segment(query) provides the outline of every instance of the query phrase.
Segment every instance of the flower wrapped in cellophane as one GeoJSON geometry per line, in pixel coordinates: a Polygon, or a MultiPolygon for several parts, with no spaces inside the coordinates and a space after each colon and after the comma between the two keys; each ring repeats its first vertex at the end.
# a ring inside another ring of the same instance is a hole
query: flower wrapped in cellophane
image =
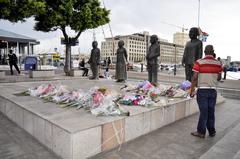
{"type": "Polygon", "coordinates": [[[37,97],[47,94],[52,91],[53,91],[54,87],[54,85],[50,84],[41,84],[41,85],[36,87],[30,88],[28,90],[29,95],[32,96],[37,97]]]}
{"type": "Polygon", "coordinates": [[[141,106],[145,107],[154,106],[155,104],[151,99],[146,96],[137,94],[124,94],[126,95],[122,95],[124,96],[122,97],[117,101],[121,104],[131,106],[141,106]]]}
{"type": "Polygon", "coordinates": [[[60,107],[75,107],[78,109],[83,108],[87,110],[90,110],[91,113],[95,115],[129,115],[129,111],[125,111],[121,108],[120,107],[116,101],[118,97],[118,93],[115,91],[104,88],[93,87],[88,90],[89,91],[84,91],[80,89],[76,90],[71,90],[71,91],[65,86],[60,84],[56,85],[50,84],[43,84],[41,85],[36,87],[30,88],[28,90],[21,93],[20,94],[28,95],[41,98],[48,102],[53,102],[60,105],[60,107]]]}
{"type": "Polygon", "coordinates": [[[100,115],[107,116],[114,116],[118,115],[123,116],[128,116],[130,115],[129,111],[126,111],[123,109],[121,107],[116,101],[116,97],[109,95],[108,95],[104,97],[102,102],[99,106],[92,109],[91,108],[91,113],[97,116],[102,116],[100,115]]]}

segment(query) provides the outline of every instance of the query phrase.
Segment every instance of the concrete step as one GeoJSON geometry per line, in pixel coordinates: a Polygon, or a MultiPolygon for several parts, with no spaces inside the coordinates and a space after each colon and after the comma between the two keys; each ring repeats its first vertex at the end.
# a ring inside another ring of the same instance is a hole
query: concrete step
{"type": "Polygon", "coordinates": [[[220,88],[218,89],[222,96],[226,98],[239,99],[240,97],[240,90],[238,89],[232,89],[220,88]]]}
{"type": "Polygon", "coordinates": [[[239,159],[240,157],[240,124],[238,124],[221,139],[205,153],[198,159],[201,159],[239,159]]]}

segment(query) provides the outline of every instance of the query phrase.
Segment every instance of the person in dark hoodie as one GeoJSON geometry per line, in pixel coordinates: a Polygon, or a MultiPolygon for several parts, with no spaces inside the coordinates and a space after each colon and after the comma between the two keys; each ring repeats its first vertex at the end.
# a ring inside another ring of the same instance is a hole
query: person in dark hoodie
{"type": "Polygon", "coordinates": [[[19,75],[20,73],[20,71],[17,64],[18,60],[16,54],[13,53],[13,50],[9,50],[9,54],[8,55],[9,59],[9,63],[10,67],[11,75],[13,75],[13,71],[12,67],[14,66],[18,73],[19,75]]]}

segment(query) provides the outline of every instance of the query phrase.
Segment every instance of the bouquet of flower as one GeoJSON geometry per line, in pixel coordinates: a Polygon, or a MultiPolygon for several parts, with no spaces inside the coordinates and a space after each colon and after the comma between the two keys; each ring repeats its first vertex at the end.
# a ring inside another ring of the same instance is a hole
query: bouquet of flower
{"type": "Polygon", "coordinates": [[[187,97],[189,93],[180,89],[177,89],[175,94],[172,96],[175,98],[186,98],[187,97]]]}
{"type": "Polygon", "coordinates": [[[115,100],[115,97],[111,96],[112,95],[109,95],[105,96],[105,97],[102,102],[98,107],[91,109],[91,113],[97,116],[103,115],[106,116],[112,116],[119,115],[128,116],[131,114],[127,111],[124,111],[120,106],[115,100]]]}
{"type": "Polygon", "coordinates": [[[48,93],[45,94],[40,96],[40,98],[41,98],[48,102],[52,101],[53,96],[59,96],[63,94],[64,93],[69,93],[69,92],[66,87],[67,86],[61,85],[58,85],[54,86],[53,90],[48,92],[48,93]]]}
{"type": "Polygon", "coordinates": [[[180,88],[185,91],[189,90],[191,87],[191,81],[190,83],[187,79],[187,81],[183,81],[180,85],[180,88]]]}
{"type": "Polygon", "coordinates": [[[28,89],[28,94],[29,92],[30,96],[39,97],[39,96],[44,95],[50,92],[54,89],[54,85],[50,84],[41,84],[40,86],[31,88],[28,89]]]}
{"type": "Polygon", "coordinates": [[[156,102],[159,101],[159,98],[161,94],[161,92],[160,88],[156,87],[152,87],[149,91],[148,93],[148,97],[154,101],[156,102]]]}
{"type": "Polygon", "coordinates": [[[135,106],[150,106],[154,105],[154,102],[150,99],[148,97],[141,95],[136,95],[128,94],[126,95],[125,95],[118,100],[119,103],[124,105],[135,106]]]}

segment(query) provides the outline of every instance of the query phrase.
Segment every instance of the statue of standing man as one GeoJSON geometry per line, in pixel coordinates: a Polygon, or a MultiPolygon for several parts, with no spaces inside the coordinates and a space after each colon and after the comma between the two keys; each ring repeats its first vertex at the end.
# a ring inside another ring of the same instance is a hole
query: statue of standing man
{"type": "Polygon", "coordinates": [[[150,39],[151,46],[149,48],[147,52],[146,58],[147,62],[148,77],[148,81],[152,83],[153,85],[157,85],[157,81],[158,69],[159,65],[158,62],[158,58],[160,55],[160,46],[158,42],[158,38],[157,35],[152,35],[150,39]]]}
{"type": "Polygon", "coordinates": [[[196,38],[199,36],[199,29],[196,27],[194,27],[190,29],[189,33],[189,37],[191,40],[186,44],[182,60],[182,65],[185,66],[185,70],[186,80],[191,81],[191,80],[193,73],[192,68],[195,61],[201,58],[202,58],[202,48],[203,46],[202,41],[196,38]]]}
{"type": "Polygon", "coordinates": [[[92,71],[92,76],[88,79],[93,80],[98,80],[99,78],[98,71],[98,67],[100,60],[100,51],[98,47],[97,49],[98,44],[97,41],[93,41],[92,44],[93,50],[92,48],[90,58],[88,62],[90,65],[90,67],[92,71]]]}

